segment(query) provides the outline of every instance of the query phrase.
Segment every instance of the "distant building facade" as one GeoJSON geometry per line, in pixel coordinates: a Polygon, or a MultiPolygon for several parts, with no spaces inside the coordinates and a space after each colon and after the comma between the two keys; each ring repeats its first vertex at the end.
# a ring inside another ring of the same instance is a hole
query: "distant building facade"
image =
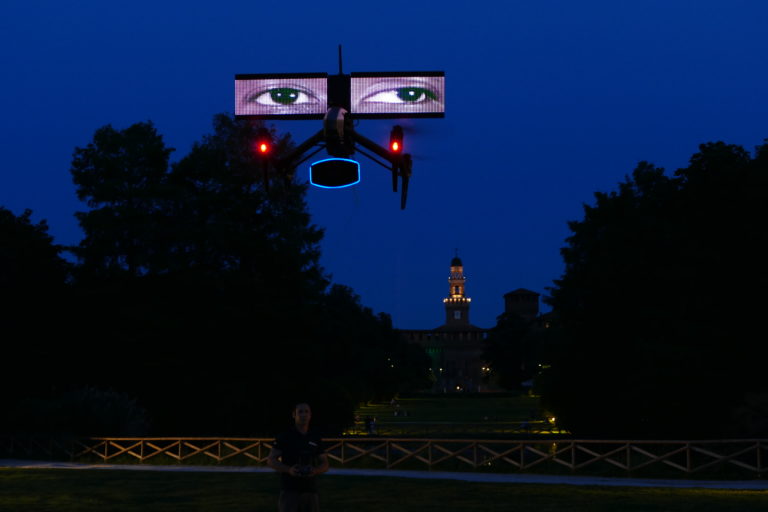
{"type": "Polygon", "coordinates": [[[526,289],[521,288],[507,293],[503,296],[504,298],[505,309],[504,314],[514,314],[527,321],[532,321],[542,318],[539,314],[539,302],[540,294],[526,289]]]}
{"type": "MultiPolygon", "coordinates": [[[[457,255],[451,260],[448,280],[449,284],[449,294],[443,300],[445,311],[445,323],[437,328],[425,330],[400,330],[401,334],[408,340],[423,347],[432,360],[432,372],[435,379],[433,392],[477,392],[490,390],[484,382],[485,366],[482,356],[484,342],[490,330],[470,324],[470,310],[471,300],[466,293],[466,280],[462,261],[457,255]]],[[[534,319],[538,317],[538,309],[539,294],[526,289],[519,289],[505,294],[505,312],[514,313],[526,318],[534,319]]]]}

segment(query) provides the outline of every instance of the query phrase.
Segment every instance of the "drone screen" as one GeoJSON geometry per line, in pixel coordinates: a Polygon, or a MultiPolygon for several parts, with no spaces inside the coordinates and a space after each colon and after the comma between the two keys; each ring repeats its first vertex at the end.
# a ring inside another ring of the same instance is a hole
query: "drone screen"
{"type": "Polygon", "coordinates": [[[388,73],[351,73],[351,113],[359,118],[443,117],[445,112],[445,77],[443,72],[411,72],[407,73],[392,72],[388,73]]]}
{"type": "Polygon", "coordinates": [[[322,119],[327,110],[327,74],[323,73],[303,74],[235,75],[235,115],[239,117],[263,118],[308,119],[322,119]]]}
{"type": "MultiPolygon", "coordinates": [[[[445,117],[445,77],[443,72],[377,72],[373,73],[351,73],[350,78],[350,112],[357,118],[445,117]]],[[[264,119],[322,119],[328,110],[328,75],[323,73],[289,74],[248,74],[235,76],[235,116],[240,117],[264,119]]]]}

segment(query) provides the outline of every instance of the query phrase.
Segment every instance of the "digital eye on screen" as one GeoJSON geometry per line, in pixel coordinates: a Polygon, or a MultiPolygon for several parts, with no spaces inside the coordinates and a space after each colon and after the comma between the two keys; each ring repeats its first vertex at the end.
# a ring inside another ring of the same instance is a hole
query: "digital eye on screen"
{"type": "Polygon", "coordinates": [[[271,117],[284,117],[288,118],[297,117],[322,117],[327,110],[327,75],[323,74],[299,75],[274,75],[237,75],[235,81],[235,112],[236,116],[271,117]]]}
{"type": "Polygon", "coordinates": [[[259,92],[251,96],[248,100],[258,103],[262,105],[277,106],[294,105],[310,103],[318,100],[312,94],[295,88],[287,87],[280,87],[267,90],[263,92],[259,92]]]}
{"type": "Polygon", "coordinates": [[[437,101],[437,95],[431,90],[421,87],[402,87],[396,89],[375,93],[361,100],[365,102],[400,103],[410,103],[412,104],[421,103],[427,100],[437,101]]]}
{"type": "Polygon", "coordinates": [[[351,83],[351,113],[356,114],[362,114],[366,117],[370,116],[413,117],[443,117],[445,110],[445,97],[444,76],[441,72],[416,74],[380,74],[376,73],[352,74],[351,83]]]}

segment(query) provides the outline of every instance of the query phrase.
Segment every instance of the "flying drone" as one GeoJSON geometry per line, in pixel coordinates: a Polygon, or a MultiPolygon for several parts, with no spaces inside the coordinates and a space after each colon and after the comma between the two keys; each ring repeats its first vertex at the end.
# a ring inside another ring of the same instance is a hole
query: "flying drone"
{"type": "Polygon", "coordinates": [[[258,132],[255,146],[257,154],[262,157],[265,185],[268,186],[270,165],[277,173],[290,174],[301,164],[325,149],[329,157],[310,164],[310,184],[324,188],[341,188],[354,185],[360,181],[360,163],[350,157],[357,151],[391,172],[393,191],[397,192],[400,179],[401,209],[405,209],[409,181],[412,171],[412,156],[403,152],[403,128],[397,124],[391,129],[388,149],[357,132],[352,121],[365,119],[444,118],[445,76],[441,71],[417,72],[372,72],[343,74],[339,47],[339,72],[336,76],[322,73],[235,74],[235,117],[245,119],[322,120],[322,129],[297,146],[291,153],[279,159],[269,159],[272,144],[270,132],[265,127],[258,132]]]}

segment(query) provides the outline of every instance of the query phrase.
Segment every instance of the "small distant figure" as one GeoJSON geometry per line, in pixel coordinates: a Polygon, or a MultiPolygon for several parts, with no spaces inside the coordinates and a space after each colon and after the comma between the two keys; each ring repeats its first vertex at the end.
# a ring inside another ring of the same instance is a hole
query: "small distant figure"
{"type": "Polygon", "coordinates": [[[375,417],[367,416],[365,419],[365,425],[366,431],[368,435],[375,435],[376,433],[376,419],[375,417]]]}
{"type": "Polygon", "coordinates": [[[304,402],[295,405],[292,415],[294,422],[294,427],[280,434],[276,439],[267,462],[269,466],[281,475],[281,490],[279,498],[279,512],[319,512],[319,500],[315,478],[329,469],[329,463],[320,435],[309,429],[311,414],[310,406],[304,402]]]}

